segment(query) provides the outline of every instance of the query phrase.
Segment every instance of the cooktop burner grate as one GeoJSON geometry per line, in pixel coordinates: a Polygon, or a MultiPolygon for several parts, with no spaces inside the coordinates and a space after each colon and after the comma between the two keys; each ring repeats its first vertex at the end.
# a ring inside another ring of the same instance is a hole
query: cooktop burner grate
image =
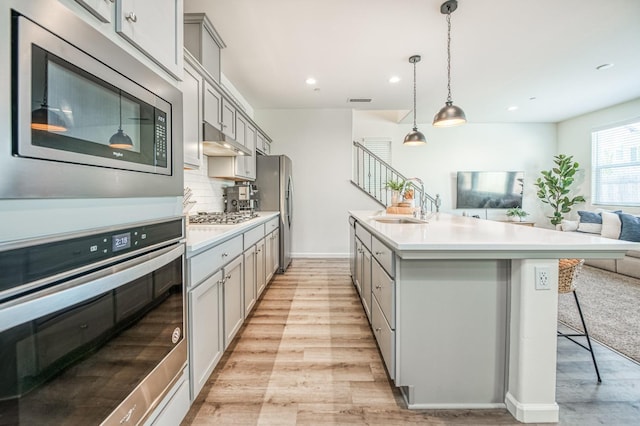
{"type": "Polygon", "coordinates": [[[223,224],[236,224],[244,222],[259,216],[254,212],[248,211],[246,212],[231,212],[227,213],[223,212],[201,212],[195,215],[189,215],[189,224],[210,224],[214,225],[223,224]]]}

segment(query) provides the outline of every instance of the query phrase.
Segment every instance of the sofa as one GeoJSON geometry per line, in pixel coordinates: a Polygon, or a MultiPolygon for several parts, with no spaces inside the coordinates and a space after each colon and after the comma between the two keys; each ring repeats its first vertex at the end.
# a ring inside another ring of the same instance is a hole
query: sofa
{"type": "MultiPolygon", "coordinates": [[[[640,242],[640,217],[624,213],[620,210],[612,211],[598,209],[594,212],[586,211],[578,211],[579,221],[562,220],[561,229],[567,232],[581,232],[599,235],[606,238],[620,239],[629,241],[640,242]]],[[[631,250],[627,252],[625,257],[621,259],[589,259],[585,260],[585,264],[609,271],[629,276],[640,279],[640,249],[638,250],[631,250]]]]}

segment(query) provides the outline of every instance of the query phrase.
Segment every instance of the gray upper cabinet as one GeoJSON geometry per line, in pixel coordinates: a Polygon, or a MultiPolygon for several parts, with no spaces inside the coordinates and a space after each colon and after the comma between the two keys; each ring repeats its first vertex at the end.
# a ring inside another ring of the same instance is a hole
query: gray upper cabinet
{"type": "Polygon", "coordinates": [[[157,0],[150,2],[135,0],[116,0],[116,32],[127,40],[155,62],[179,80],[182,74],[183,64],[183,0],[157,0]]]}
{"type": "Polygon", "coordinates": [[[222,98],[222,132],[226,135],[233,139],[236,139],[236,109],[232,103],[225,98],[222,98]]]}
{"type": "Polygon", "coordinates": [[[190,63],[188,59],[184,61],[184,71],[182,84],[183,100],[183,128],[184,164],[185,168],[195,169],[199,169],[202,161],[202,134],[203,104],[203,87],[204,81],[202,77],[190,63]]]}
{"type": "Polygon", "coordinates": [[[213,85],[206,81],[205,81],[204,104],[204,120],[219,130],[222,130],[221,114],[222,108],[222,95],[217,91],[213,85]]]}
{"type": "Polygon", "coordinates": [[[203,13],[184,13],[184,45],[216,82],[220,83],[221,69],[220,52],[226,45],[211,23],[207,16],[203,13]]]}
{"type": "Polygon", "coordinates": [[[107,23],[111,22],[112,16],[112,12],[113,4],[115,0],[76,0],[76,2],[80,4],[98,19],[103,22],[107,23]]]}

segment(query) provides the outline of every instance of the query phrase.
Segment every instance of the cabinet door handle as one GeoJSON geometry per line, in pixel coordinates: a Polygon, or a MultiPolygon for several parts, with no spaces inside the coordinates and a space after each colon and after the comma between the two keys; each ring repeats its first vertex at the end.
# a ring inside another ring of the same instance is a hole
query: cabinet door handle
{"type": "Polygon", "coordinates": [[[376,285],[375,288],[378,289],[382,289],[382,286],[378,285],[376,285]]]}
{"type": "Polygon", "coordinates": [[[222,257],[225,258],[223,257],[228,257],[228,253],[224,252],[223,254],[222,252],[222,257]]]}
{"type": "Polygon", "coordinates": [[[376,332],[380,332],[381,330],[381,328],[376,328],[375,330],[376,332]]]}
{"type": "Polygon", "coordinates": [[[126,20],[127,20],[134,23],[137,22],[137,17],[135,13],[133,12],[129,12],[126,16],[126,20]]]}
{"type": "Polygon", "coordinates": [[[219,281],[218,279],[217,284],[221,285],[225,283],[223,282],[226,280],[222,279],[220,280],[219,281]]]}
{"type": "Polygon", "coordinates": [[[226,280],[230,279],[232,275],[230,274],[225,277],[226,280]]]}
{"type": "Polygon", "coordinates": [[[381,251],[377,251],[373,253],[378,256],[383,254],[385,252],[381,251]]]}

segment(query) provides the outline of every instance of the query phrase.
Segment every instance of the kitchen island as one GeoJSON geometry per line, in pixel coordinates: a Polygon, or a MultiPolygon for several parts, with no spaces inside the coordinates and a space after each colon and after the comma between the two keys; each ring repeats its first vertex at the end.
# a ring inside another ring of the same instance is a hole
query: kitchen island
{"type": "Polygon", "coordinates": [[[429,218],[426,223],[413,223],[373,211],[351,211],[353,276],[390,377],[402,391],[409,408],[440,408],[449,409],[506,407],[517,420],[524,422],[557,422],[559,410],[555,398],[556,372],[558,258],[622,258],[627,250],[638,249],[638,244],[575,233],[568,233],[438,213],[429,218]]]}

